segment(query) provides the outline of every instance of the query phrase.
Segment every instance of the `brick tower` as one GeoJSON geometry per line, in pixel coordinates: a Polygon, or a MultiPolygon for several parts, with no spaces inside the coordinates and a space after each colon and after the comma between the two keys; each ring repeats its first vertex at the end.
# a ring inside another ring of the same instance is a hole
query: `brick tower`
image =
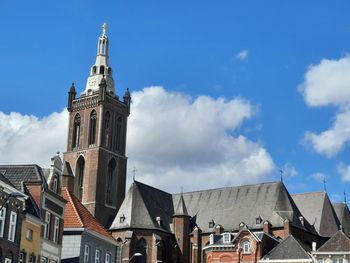
{"type": "Polygon", "coordinates": [[[68,96],[69,126],[67,144],[67,150],[64,154],[65,171],[63,175],[62,185],[68,187],[88,209],[104,226],[108,227],[111,221],[116,214],[125,196],[127,161],[125,154],[127,122],[130,111],[130,94],[127,89],[122,101],[115,92],[112,69],[109,65],[108,48],[108,38],[106,34],[106,23],[102,27],[102,34],[98,40],[96,62],[91,68],[85,89],[78,98],[73,83],[71,87],[68,96]]]}

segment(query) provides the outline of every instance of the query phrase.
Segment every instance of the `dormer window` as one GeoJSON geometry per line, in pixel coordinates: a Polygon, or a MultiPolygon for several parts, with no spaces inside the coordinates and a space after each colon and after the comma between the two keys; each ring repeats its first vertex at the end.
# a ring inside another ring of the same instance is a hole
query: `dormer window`
{"type": "Polygon", "coordinates": [[[126,220],[125,219],[124,213],[120,218],[120,223],[122,223],[126,220]]]}
{"type": "Polygon", "coordinates": [[[260,216],[256,218],[256,224],[261,224],[262,223],[262,219],[261,216],[260,216]]]}
{"type": "Polygon", "coordinates": [[[223,233],[223,243],[230,243],[231,241],[231,234],[229,233],[223,233]]]}

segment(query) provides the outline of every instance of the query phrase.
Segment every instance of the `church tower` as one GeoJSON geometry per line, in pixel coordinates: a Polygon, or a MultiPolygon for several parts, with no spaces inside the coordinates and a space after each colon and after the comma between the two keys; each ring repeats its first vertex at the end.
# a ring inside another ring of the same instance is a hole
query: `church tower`
{"type": "Polygon", "coordinates": [[[66,172],[63,176],[62,185],[68,187],[97,219],[106,227],[111,223],[119,208],[125,196],[127,161],[125,154],[126,143],[127,121],[130,111],[131,96],[127,89],[122,100],[116,95],[112,69],[109,64],[109,55],[108,38],[106,34],[106,23],[102,27],[102,34],[98,40],[96,62],[91,68],[85,89],[78,97],[73,83],[68,94],[69,127],[67,145],[67,150],[64,154],[64,164],[66,172]]]}

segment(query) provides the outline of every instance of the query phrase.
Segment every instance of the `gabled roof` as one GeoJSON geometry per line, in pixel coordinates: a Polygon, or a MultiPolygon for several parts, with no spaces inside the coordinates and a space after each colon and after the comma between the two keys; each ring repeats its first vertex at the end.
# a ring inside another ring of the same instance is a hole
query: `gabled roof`
{"type": "MultiPolygon", "coordinates": [[[[283,226],[284,219],[287,218],[293,225],[304,228],[299,219],[301,215],[299,211],[282,182],[273,182],[271,183],[263,183],[259,184],[229,187],[214,189],[183,193],[184,202],[186,205],[189,215],[193,216],[197,215],[196,224],[205,232],[211,232],[212,230],[207,223],[213,220],[217,224],[221,224],[226,229],[238,229],[241,222],[243,222],[251,229],[261,229],[263,224],[256,224],[256,218],[261,217],[262,221],[267,220],[275,227],[283,226]]],[[[181,194],[173,194],[173,204],[177,204],[181,194]]]]}
{"type": "Polygon", "coordinates": [[[311,249],[307,247],[300,242],[292,235],[290,235],[263,257],[263,260],[285,260],[290,259],[288,260],[307,259],[311,259],[311,255],[308,253],[311,249]]]}
{"type": "Polygon", "coordinates": [[[85,228],[101,235],[110,240],[114,240],[107,230],[98,222],[81,202],[71,193],[70,193],[65,186],[62,190],[62,194],[67,203],[65,207],[64,224],[64,228],[85,228]]]}
{"type": "Polygon", "coordinates": [[[291,196],[302,214],[307,220],[311,225],[313,225],[318,234],[325,237],[331,237],[339,228],[339,222],[336,214],[326,192],[309,192],[311,193],[296,194],[291,196]]]}
{"type": "Polygon", "coordinates": [[[109,230],[128,228],[135,228],[156,229],[170,232],[170,225],[172,222],[172,218],[174,211],[172,195],[160,190],[136,181],[134,181],[130,187],[122,204],[109,230]],[[157,217],[160,217],[161,221],[161,226],[157,221],[157,217]]]}
{"type": "Polygon", "coordinates": [[[338,217],[338,219],[343,229],[344,233],[348,236],[350,236],[350,212],[348,207],[346,203],[334,203],[333,206],[336,213],[338,217]]]}
{"type": "Polygon", "coordinates": [[[22,183],[25,182],[38,182],[38,181],[43,183],[43,185],[46,185],[46,181],[44,177],[42,169],[37,165],[0,165],[0,169],[2,174],[19,190],[22,190],[22,183]]]}
{"type": "Polygon", "coordinates": [[[330,239],[317,250],[316,255],[318,251],[319,252],[340,252],[345,251],[349,252],[350,250],[350,239],[349,237],[345,235],[343,231],[340,230],[334,234],[330,239]]]}

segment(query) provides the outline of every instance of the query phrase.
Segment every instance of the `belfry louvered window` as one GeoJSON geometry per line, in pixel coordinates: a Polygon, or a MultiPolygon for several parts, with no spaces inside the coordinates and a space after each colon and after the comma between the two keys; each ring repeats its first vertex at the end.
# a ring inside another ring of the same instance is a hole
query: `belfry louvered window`
{"type": "Polygon", "coordinates": [[[73,127],[72,142],[72,148],[74,149],[79,147],[80,135],[81,119],[79,114],[76,114],[75,118],[74,119],[73,127]]]}
{"type": "Polygon", "coordinates": [[[96,141],[96,134],[97,118],[97,114],[95,110],[93,110],[90,115],[89,130],[89,145],[95,145],[96,141]]]}

